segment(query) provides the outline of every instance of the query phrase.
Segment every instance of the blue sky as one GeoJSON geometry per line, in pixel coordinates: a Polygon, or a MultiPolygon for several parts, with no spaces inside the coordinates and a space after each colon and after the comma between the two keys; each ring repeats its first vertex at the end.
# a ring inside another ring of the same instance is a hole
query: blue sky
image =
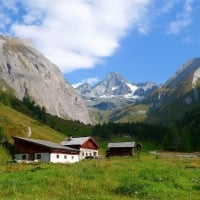
{"type": "Polygon", "coordinates": [[[0,0],[0,33],[14,36],[31,40],[32,44],[49,59],[58,66],[63,73],[67,81],[73,84],[84,82],[94,83],[103,79],[110,72],[118,72],[126,79],[134,83],[149,81],[159,83],[163,83],[173,75],[180,66],[192,58],[200,56],[200,0],[95,0],[36,0],[32,1],[28,0],[0,0]]]}

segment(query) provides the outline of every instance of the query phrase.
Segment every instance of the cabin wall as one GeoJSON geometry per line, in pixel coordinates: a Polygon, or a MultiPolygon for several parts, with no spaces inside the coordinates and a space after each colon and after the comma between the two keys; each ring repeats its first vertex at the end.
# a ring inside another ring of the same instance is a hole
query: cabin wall
{"type": "Polygon", "coordinates": [[[125,147],[123,148],[110,148],[109,150],[110,156],[132,156],[134,153],[132,146],[131,148],[125,147]]]}
{"type": "Polygon", "coordinates": [[[50,154],[48,153],[36,153],[35,156],[35,160],[41,161],[44,162],[50,162],[50,154]]]}
{"type": "Polygon", "coordinates": [[[35,144],[27,143],[23,141],[17,140],[15,140],[15,150],[16,154],[20,154],[27,153],[31,154],[38,153],[44,153],[48,152],[48,148],[46,148],[42,146],[37,145],[37,147],[35,144]]]}
{"type": "Polygon", "coordinates": [[[15,154],[15,159],[22,162],[31,161],[49,162],[56,163],[72,163],[79,162],[79,156],[78,154],[74,155],[69,154],[57,153],[36,153],[32,155],[33,154],[22,153],[24,154],[15,154]]]}
{"type": "Polygon", "coordinates": [[[33,154],[24,153],[20,154],[16,154],[14,155],[16,160],[24,162],[22,161],[36,161],[49,162],[50,160],[50,154],[48,153],[37,153],[33,154]]]}
{"type": "Polygon", "coordinates": [[[22,160],[27,161],[28,159],[28,154],[15,154],[14,156],[16,160],[22,160]]]}
{"type": "Polygon", "coordinates": [[[80,148],[80,160],[84,159],[88,157],[93,157],[94,158],[98,157],[98,150],[88,149],[84,148],[80,148]]]}
{"type": "Polygon", "coordinates": [[[78,162],[80,161],[79,156],[79,154],[73,155],[69,154],[57,153],[51,153],[50,156],[50,162],[57,163],[73,163],[78,162]]]}

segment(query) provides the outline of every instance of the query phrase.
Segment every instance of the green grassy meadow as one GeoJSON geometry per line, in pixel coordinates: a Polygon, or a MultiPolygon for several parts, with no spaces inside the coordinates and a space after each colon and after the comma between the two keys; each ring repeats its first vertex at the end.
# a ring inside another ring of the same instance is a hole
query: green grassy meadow
{"type": "Polygon", "coordinates": [[[1,163],[0,168],[0,199],[4,200],[37,200],[50,200],[48,199],[57,200],[122,200],[141,199],[180,200],[200,200],[200,159],[184,159],[166,158],[158,159],[154,156],[143,152],[139,160],[137,156],[131,157],[117,157],[108,159],[92,160],[85,160],[79,163],[73,164],[49,164],[45,163],[25,164],[15,164],[1,163]]]}
{"type": "MultiPolygon", "coordinates": [[[[134,200],[138,199],[153,200],[200,200],[200,159],[189,159],[159,158],[149,154],[148,151],[158,149],[158,147],[149,142],[142,142],[143,146],[143,151],[139,160],[137,156],[131,157],[117,157],[108,159],[90,160],[85,160],[81,162],[73,164],[52,164],[44,163],[20,164],[6,162],[12,159],[11,153],[0,145],[0,200],[92,200],[134,200]]],[[[8,137],[8,141],[13,144],[12,136],[16,136],[26,137],[26,130],[28,126],[32,129],[32,137],[57,142],[61,141],[67,136],[49,127],[0,103],[0,125],[8,137]]],[[[122,138],[113,138],[113,141],[97,141],[100,145],[100,154],[104,155],[108,142],[122,140],[122,138]]],[[[77,127],[86,134],[87,130],[77,127]]],[[[73,126],[68,130],[73,130],[73,126]]]]}
{"type": "Polygon", "coordinates": [[[32,137],[56,142],[61,142],[66,136],[63,134],[56,131],[48,126],[45,125],[36,120],[33,119],[13,109],[0,103],[0,127],[2,127],[8,138],[8,140],[12,145],[13,143],[12,135],[13,136],[27,137],[26,131],[28,126],[31,128],[32,132],[32,137]]]}

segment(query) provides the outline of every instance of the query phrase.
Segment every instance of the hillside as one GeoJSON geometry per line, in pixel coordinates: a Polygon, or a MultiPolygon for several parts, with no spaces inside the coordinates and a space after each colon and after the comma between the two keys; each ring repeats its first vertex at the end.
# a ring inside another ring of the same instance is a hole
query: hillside
{"type": "MultiPolygon", "coordinates": [[[[13,144],[12,136],[16,136],[27,137],[27,127],[30,127],[32,132],[32,137],[35,138],[47,140],[55,142],[59,142],[63,140],[63,139],[67,136],[45,125],[40,122],[21,113],[11,108],[0,103],[0,126],[2,129],[8,140],[9,144],[13,144]]],[[[9,152],[4,148],[0,147],[0,159],[1,161],[6,159],[6,160],[10,158],[9,152]]],[[[13,149],[8,149],[11,150],[13,149]]]]}
{"type": "Polygon", "coordinates": [[[163,86],[152,93],[149,96],[146,100],[146,104],[147,103],[151,105],[150,114],[149,112],[148,122],[155,123],[164,123],[169,125],[174,123],[176,121],[181,119],[187,112],[191,112],[195,107],[199,107],[200,101],[200,89],[199,85],[200,77],[200,58],[194,58],[183,64],[171,78],[169,78],[163,86]]]}
{"type": "Polygon", "coordinates": [[[18,135],[16,136],[26,137],[26,133],[27,127],[30,127],[32,131],[32,137],[37,138],[53,141],[58,142],[62,140],[65,136],[65,135],[58,132],[45,125],[40,122],[29,117],[11,108],[0,103],[0,126],[2,127],[9,138],[9,142],[13,143],[11,137],[18,135]]]}

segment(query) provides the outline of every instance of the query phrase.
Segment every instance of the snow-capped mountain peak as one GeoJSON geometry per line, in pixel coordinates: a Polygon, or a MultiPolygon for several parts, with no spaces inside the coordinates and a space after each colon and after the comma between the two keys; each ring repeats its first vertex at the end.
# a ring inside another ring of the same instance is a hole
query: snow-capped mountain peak
{"type": "Polygon", "coordinates": [[[94,86],[93,87],[88,84],[84,84],[77,87],[77,89],[81,94],[86,101],[94,104],[105,101],[107,102],[110,101],[114,102],[118,101],[117,105],[121,104],[123,105],[128,103],[133,103],[137,100],[142,99],[153,90],[157,88],[158,87],[156,84],[148,82],[146,83],[135,84],[128,81],[119,74],[114,72],[110,72],[105,79],[98,83],[94,86]]]}
{"type": "Polygon", "coordinates": [[[143,83],[138,84],[132,83],[123,78],[120,74],[113,72],[112,72],[108,74],[106,78],[94,86],[93,87],[87,83],[85,83],[77,87],[77,89],[82,95],[87,96],[101,98],[116,97],[121,96],[119,97],[129,98],[133,98],[135,99],[143,97],[145,93],[154,88],[158,86],[157,85],[149,82],[143,83]]]}

